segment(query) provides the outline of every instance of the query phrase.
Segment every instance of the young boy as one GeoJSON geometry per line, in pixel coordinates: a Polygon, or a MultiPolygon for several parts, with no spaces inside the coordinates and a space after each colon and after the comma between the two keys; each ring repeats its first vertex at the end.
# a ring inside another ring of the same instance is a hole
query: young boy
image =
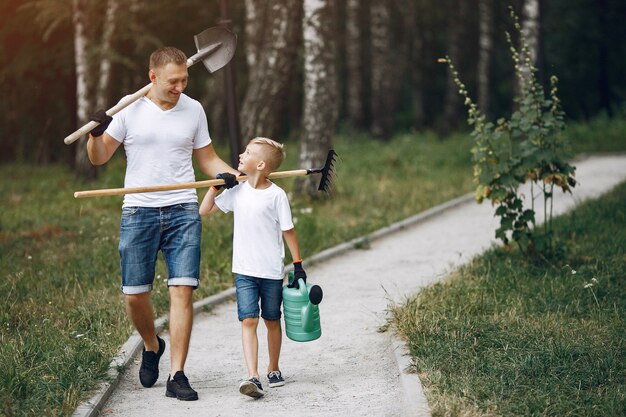
{"type": "Polygon", "coordinates": [[[257,398],[264,394],[258,371],[258,340],[256,331],[259,321],[259,311],[267,328],[267,338],[269,355],[268,378],[270,388],[285,385],[278,363],[282,341],[281,314],[284,250],[283,237],[294,260],[294,270],[295,282],[299,277],[306,281],[306,274],[302,267],[298,243],[286,192],[268,179],[268,175],[279,167],[284,158],[283,145],[268,138],[254,138],[239,157],[238,170],[248,176],[247,180],[234,188],[228,189],[218,196],[219,188],[213,187],[207,191],[199,209],[201,216],[209,215],[220,210],[224,212],[234,211],[234,221],[232,270],[235,275],[238,317],[242,325],[242,344],[249,377],[238,386],[240,393],[257,398]]]}

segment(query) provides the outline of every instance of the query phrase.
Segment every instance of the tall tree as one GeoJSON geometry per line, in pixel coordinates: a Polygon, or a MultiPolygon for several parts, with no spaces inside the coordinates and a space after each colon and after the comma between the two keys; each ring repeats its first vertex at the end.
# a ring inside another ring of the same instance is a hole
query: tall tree
{"type": "Polygon", "coordinates": [[[522,47],[522,62],[520,63],[522,78],[519,78],[518,93],[524,90],[526,84],[530,78],[531,67],[535,67],[537,62],[540,41],[539,37],[540,31],[540,7],[539,0],[524,0],[522,14],[522,34],[524,37],[527,50],[522,47]]]}
{"type": "Polygon", "coordinates": [[[112,43],[113,35],[116,30],[117,16],[117,12],[119,8],[119,4],[118,0],[108,0],[100,50],[100,64],[96,103],[98,109],[108,107],[107,98],[111,78],[112,54],[112,43]]]}
{"type": "Polygon", "coordinates": [[[363,92],[364,80],[363,48],[364,40],[363,31],[361,25],[362,6],[363,2],[359,0],[347,0],[346,9],[346,29],[345,50],[346,72],[346,83],[347,119],[348,125],[354,128],[359,128],[363,127],[364,119],[364,96],[363,92]]]}
{"type": "MultiPolygon", "coordinates": [[[[451,0],[451,6],[448,20],[446,36],[447,53],[458,68],[462,68],[462,47],[464,39],[464,24],[466,19],[467,9],[466,0],[451,0]]],[[[443,115],[444,119],[441,131],[444,135],[448,134],[456,128],[459,124],[462,107],[461,96],[454,81],[452,73],[448,72],[446,84],[445,97],[443,115]]]]}
{"type": "Polygon", "coordinates": [[[423,126],[425,120],[424,97],[424,67],[422,64],[424,52],[424,36],[422,26],[423,15],[426,11],[422,4],[413,0],[404,0],[402,3],[403,28],[405,36],[407,40],[407,50],[406,54],[407,60],[407,69],[409,74],[411,90],[413,122],[411,127],[418,128],[423,126]]]}
{"type": "Polygon", "coordinates": [[[392,44],[391,15],[391,0],[371,1],[370,10],[371,48],[371,120],[370,132],[373,136],[380,139],[389,139],[393,128],[393,102],[392,85],[394,66],[391,58],[392,44]]]}
{"type": "Polygon", "coordinates": [[[246,3],[250,8],[246,15],[256,21],[247,22],[248,38],[252,45],[247,58],[248,63],[253,63],[249,68],[249,78],[247,91],[242,105],[241,118],[242,137],[247,140],[257,136],[278,137],[284,124],[283,117],[292,80],[296,70],[297,61],[296,57],[302,18],[302,0],[269,0],[263,9],[257,4],[246,3]],[[255,45],[255,39],[262,39],[261,45],[255,45]],[[264,24],[257,24],[259,19],[264,24]]]}
{"type": "Polygon", "coordinates": [[[490,104],[489,100],[490,92],[491,65],[493,45],[493,0],[478,0],[479,37],[479,52],[477,74],[478,106],[484,114],[490,114],[490,104]]]}
{"type": "MultiPolygon", "coordinates": [[[[86,31],[87,27],[88,5],[88,0],[72,0],[72,4],[74,32],[74,41],[76,81],[77,120],[79,125],[82,125],[88,121],[89,112],[94,108],[93,103],[90,99],[89,90],[89,84],[93,79],[93,73],[89,70],[88,53],[88,37],[86,31]]],[[[92,179],[96,177],[97,173],[96,168],[92,165],[88,159],[86,147],[87,142],[81,139],[75,142],[76,149],[74,170],[76,174],[82,177],[92,179]]]]}
{"type": "MultiPolygon", "coordinates": [[[[337,87],[335,61],[335,51],[332,0],[304,0],[303,32],[304,50],[304,81],[303,92],[304,98],[303,109],[301,147],[299,161],[301,167],[318,167],[324,164],[328,149],[332,147],[338,112],[337,107],[337,87]]],[[[314,198],[318,197],[317,184],[320,178],[300,177],[295,186],[296,193],[314,198]]]]}

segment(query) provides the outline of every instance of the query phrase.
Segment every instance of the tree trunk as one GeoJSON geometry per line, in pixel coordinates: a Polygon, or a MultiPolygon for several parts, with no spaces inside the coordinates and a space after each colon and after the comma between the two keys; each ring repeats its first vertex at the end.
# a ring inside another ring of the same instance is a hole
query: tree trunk
{"type": "Polygon", "coordinates": [[[104,109],[108,107],[108,95],[111,76],[111,66],[112,40],[116,27],[116,16],[119,5],[117,0],[108,0],[101,45],[100,64],[98,85],[97,92],[96,104],[97,109],[104,109]]]}
{"type": "Polygon", "coordinates": [[[371,123],[370,131],[373,136],[380,139],[389,139],[393,129],[393,112],[392,75],[394,70],[390,52],[392,47],[390,0],[372,1],[370,9],[371,47],[371,123]]]}
{"type": "Polygon", "coordinates": [[[424,125],[425,116],[424,101],[424,70],[423,59],[424,39],[420,29],[421,23],[419,15],[425,11],[420,8],[419,11],[415,0],[404,0],[402,3],[402,11],[404,32],[407,40],[407,68],[411,82],[411,87],[412,109],[413,119],[412,128],[419,129],[424,125]]]}
{"type": "MultiPolygon", "coordinates": [[[[449,15],[447,35],[447,47],[448,53],[458,71],[463,66],[461,50],[464,34],[464,25],[466,17],[466,0],[452,0],[452,7],[449,15]]],[[[458,88],[455,83],[452,74],[449,70],[447,78],[443,116],[444,118],[441,132],[444,136],[449,134],[459,125],[462,108],[461,96],[458,92],[458,88]]]]}
{"type": "Polygon", "coordinates": [[[263,38],[261,49],[255,51],[256,46],[252,46],[252,50],[246,59],[254,64],[250,68],[248,87],[243,101],[241,115],[241,129],[244,142],[257,136],[267,136],[276,139],[281,133],[284,126],[284,115],[291,82],[296,70],[298,44],[302,9],[300,0],[272,0],[267,3],[266,17],[261,20],[266,20],[266,24],[256,26],[256,30],[261,30],[256,36],[250,33],[251,39],[263,38]]]}
{"type": "MultiPolygon", "coordinates": [[[[75,67],[76,67],[76,84],[77,118],[78,124],[82,125],[88,121],[88,117],[90,106],[88,95],[88,74],[87,49],[88,45],[86,31],[87,0],[72,0],[73,13],[74,35],[75,67]]],[[[86,148],[87,141],[82,138],[75,142],[76,150],[74,172],[81,177],[90,179],[94,179],[97,173],[96,168],[92,165],[88,159],[86,148]]]]}
{"type": "Polygon", "coordinates": [[[490,111],[490,104],[489,100],[490,94],[490,86],[489,82],[491,73],[491,65],[493,45],[492,33],[493,19],[493,0],[479,0],[478,4],[479,24],[479,53],[477,73],[478,105],[483,114],[489,115],[490,111]]]}
{"type": "Polygon", "coordinates": [[[346,64],[347,122],[350,127],[357,129],[363,127],[364,119],[364,96],[363,92],[364,78],[364,70],[362,44],[364,39],[361,27],[361,0],[347,0],[346,11],[346,38],[345,42],[346,64]]]}
{"type": "MultiPolygon", "coordinates": [[[[328,151],[332,146],[334,132],[337,119],[337,83],[336,79],[334,34],[332,6],[332,0],[304,0],[303,36],[304,44],[304,94],[301,147],[299,162],[301,167],[311,168],[323,166],[328,151]]],[[[300,195],[307,195],[313,198],[320,198],[317,188],[320,179],[318,175],[299,178],[296,182],[295,192],[300,195]]]]}
{"type": "Polygon", "coordinates": [[[524,50],[522,47],[522,53],[520,66],[522,78],[518,80],[518,93],[522,93],[525,89],[531,77],[531,67],[536,67],[539,44],[539,33],[540,29],[539,22],[539,0],[524,0],[522,22],[522,33],[526,43],[527,49],[524,54],[524,50]]]}

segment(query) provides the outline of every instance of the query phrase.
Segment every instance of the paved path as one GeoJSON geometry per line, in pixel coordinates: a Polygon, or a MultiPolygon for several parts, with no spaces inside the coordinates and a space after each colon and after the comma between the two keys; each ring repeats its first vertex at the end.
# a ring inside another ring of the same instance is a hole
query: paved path
{"type": "MultiPolygon", "coordinates": [[[[314,342],[299,343],[284,339],[280,366],[288,384],[274,390],[266,386],[266,396],[255,401],[238,393],[238,382],[246,374],[241,349],[240,329],[234,302],[221,303],[209,313],[204,312],[196,315],[186,373],[201,399],[195,402],[181,402],[164,396],[169,363],[169,335],[164,332],[168,347],[161,363],[161,376],[153,388],[143,389],[138,382],[138,359],[134,360],[103,408],[101,415],[112,416],[278,416],[430,416],[429,409],[416,376],[402,371],[409,362],[403,354],[403,346],[387,332],[379,332],[385,323],[389,302],[401,302],[424,287],[437,281],[493,244],[493,235],[498,221],[493,215],[493,208],[487,203],[479,205],[467,196],[390,227],[373,236],[367,249],[355,250],[352,242],[321,254],[307,270],[311,282],[321,285],[324,290],[324,299],[320,306],[323,336],[314,342]]],[[[554,209],[555,215],[566,211],[584,199],[597,197],[626,179],[626,156],[605,156],[576,161],[578,185],[573,196],[557,193],[554,209]]],[[[265,329],[260,325],[259,370],[267,366],[265,329]]]]}

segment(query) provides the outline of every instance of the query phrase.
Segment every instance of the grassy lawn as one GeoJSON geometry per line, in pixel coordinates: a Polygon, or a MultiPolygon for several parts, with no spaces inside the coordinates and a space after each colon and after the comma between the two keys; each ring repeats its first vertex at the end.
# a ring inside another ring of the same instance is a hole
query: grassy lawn
{"type": "Polygon", "coordinates": [[[460,270],[445,282],[426,289],[402,306],[393,310],[393,322],[407,340],[434,416],[623,416],[626,412],[626,268],[626,182],[608,196],[585,204],[569,214],[555,220],[555,231],[562,240],[564,256],[545,262],[532,262],[517,253],[508,253],[501,249],[493,249],[460,270]]]}
{"type": "MultiPolygon", "coordinates": [[[[0,165],[0,200],[2,204],[0,215],[0,359],[0,415],[68,415],[105,374],[109,362],[133,330],[126,318],[120,284],[117,247],[121,197],[107,197],[75,200],[72,193],[79,190],[122,187],[124,172],[122,154],[104,168],[95,184],[76,179],[64,166],[0,165]]],[[[386,144],[364,137],[338,136],[335,147],[340,156],[333,199],[314,202],[292,198],[291,203],[304,259],[323,249],[375,230],[472,190],[470,152],[471,143],[467,135],[459,135],[442,141],[429,134],[398,136],[386,144]]],[[[230,260],[232,216],[214,216],[204,222],[202,248],[201,287],[195,294],[196,301],[231,286],[230,260]]],[[[600,131],[626,132],[626,126],[620,121],[603,121],[590,132],[598,139],[591,142],[582,127],[576,131],[575,148],[578,152],[626,150],[626,134],[600,135],[600,131]]],[[[153,297],[157,317],[166,314],[168,303],[165,266],[159,261],[153,297]]],[[[296,169],[297,143],[286,143],[287,158],[282,170],[296,169]]],[[[293,180],[278,180],[289,192],[293,180]]],[[[227,160],[226,150],[217,150],[227,160]]]]}

